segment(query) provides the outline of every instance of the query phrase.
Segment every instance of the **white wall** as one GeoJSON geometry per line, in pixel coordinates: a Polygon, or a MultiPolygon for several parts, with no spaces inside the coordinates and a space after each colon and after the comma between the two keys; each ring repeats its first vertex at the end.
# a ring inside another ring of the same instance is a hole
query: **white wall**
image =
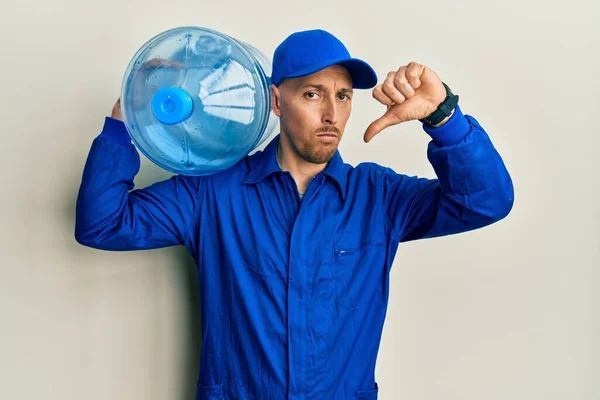
{"type": "MultiPolygon", "coordinates": [[[[136,0],[23,0],[3,2],[0,8],[0,113],[2,122],[0,264],[0,399],[168,400],[193,398],[197,369],[198,301],[193,262],[181,248],[120,254],[93,250],[78,245],[73,238],[74,206],[81,173],[89,147],[118,96],[123,73],[134,52],[152,35],[169,28],[190,24],[213,28],[252,44],[270,56],[276,45],[291,31],[319,27],[330,30],[344,40],[353,54],[369,60],[383,78],[387,71],[413,60],[430,65],[461,96],[462,110],[476,117],[491,135],[515,180],[516,200],[512,214],[496,226],[462,235],[402,245],[393,271],[392,294],[377,371],[383,400],[600,400],[600,178],[600,106],[600,52],[599,3],[594,0],[574,0],[559,3],[537,0],[407,2],[398,0],[357,2],[309,1],[281,2],[234,0],[227,2],[136,0]]],[[[428,138],[414,122],[384,130],[370,145],[361,142],[365,127],[382,113],[382,107],[366,91],[357,97],[341,150],[347,162],[373,160],[410,174],[432,175],[425,153],[428,138]]],[[[137,185],[141,186],[169,175],[144,159],[137,185]]]]}

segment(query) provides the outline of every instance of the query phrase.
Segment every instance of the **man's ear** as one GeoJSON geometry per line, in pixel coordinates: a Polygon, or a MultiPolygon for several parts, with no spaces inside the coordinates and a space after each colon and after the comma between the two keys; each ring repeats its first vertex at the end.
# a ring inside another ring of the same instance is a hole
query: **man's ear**
{"type": "Polygon", "coordinates": [[[271,100],[271,108],[273,112],[277,117],[281,117],[280,97],[280,93],[279,88],[272,84],[271,87],[271,93],[272,91],[271,100]]]}

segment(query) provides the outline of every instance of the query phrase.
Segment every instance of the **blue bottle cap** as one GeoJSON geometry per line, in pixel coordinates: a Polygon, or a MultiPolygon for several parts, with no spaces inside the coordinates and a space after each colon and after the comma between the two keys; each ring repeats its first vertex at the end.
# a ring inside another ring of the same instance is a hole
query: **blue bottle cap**
{"type": "Polygon", "coordinates": [[[153,97],[151,105],[154,116],[161,122],[168,125],[175,125],[189,118],[192,112],[193,106],[193,102],[191,96],[184,90],[174,87],[168,87],[160,89],[153,97]]]}

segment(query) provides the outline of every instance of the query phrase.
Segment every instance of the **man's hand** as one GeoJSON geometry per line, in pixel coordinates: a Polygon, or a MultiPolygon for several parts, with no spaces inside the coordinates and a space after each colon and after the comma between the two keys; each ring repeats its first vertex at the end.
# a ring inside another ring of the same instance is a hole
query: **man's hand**
{"type": "Polygon", "coordinates": [[[116,119],[121,120],[123,119],[121,109],[120,97],[113,107],[111,117],[112,118],[116,119]]]}
{"type": "Polygon", "coordinates": [[[420,119],[429,116],[446,99],[446,91],[441,79],[434,71],[425,66],[415,62],[411,62],[407,65],[401,67],[396,71],[389,72],[385,81],[373,89],[373,97],[388,107],[384,115],[370,124],[364,135],[364,141],[368,143],[373,137],[386,128],[403,122],[420,119]]]}

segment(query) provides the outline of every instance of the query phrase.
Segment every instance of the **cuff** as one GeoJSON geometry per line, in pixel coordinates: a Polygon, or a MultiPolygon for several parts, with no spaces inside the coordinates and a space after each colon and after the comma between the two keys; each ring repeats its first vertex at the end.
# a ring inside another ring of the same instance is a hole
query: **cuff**
{"type": "Polygon", "coordinates": [[[103,129],[99,136],[99,138],[125,145],[131,144],[131,139],[126,127],[123,121],[110,117],[106,117],[103,129]]]}
{"type": "Polygon", "coordinates": [[[447,122],[441,126],[435,128],[426,124],[423,124],[424,131],[431,136],[435,143],[441,146],[446,146],[458,143],[460,141],[470,132],[470,125],[467,119],[462,112],[459,106],[457,105],[453,114],[447,122]]]}

